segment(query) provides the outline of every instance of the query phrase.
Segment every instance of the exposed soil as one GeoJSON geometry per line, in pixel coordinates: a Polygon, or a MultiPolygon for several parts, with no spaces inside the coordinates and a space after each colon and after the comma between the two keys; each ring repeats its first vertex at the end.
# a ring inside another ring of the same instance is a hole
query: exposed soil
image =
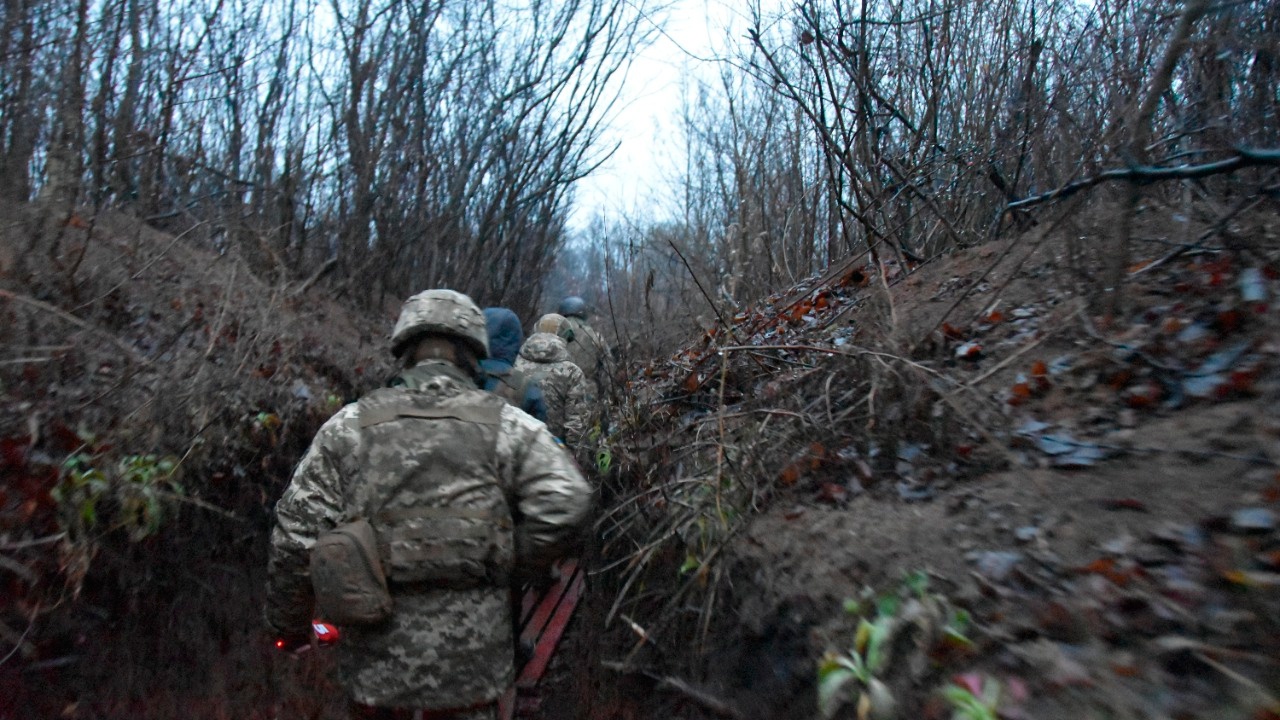
{"type": "MultiPolygon", "coordinates": [[[[1247,231],[1253,251],[1165,258],[1167,246],[1133,268],[1125,319],[1099,317],[1086,303],[1097,262],[1063,236],[1106,237],[1105,214],[962,252],[906,274],[889,264],[892,304],[875,291],[874,268],[845,267],[738,314],[731,344],[761,347],[753,363],[716,356],[712,336],[643,371],[634,384],[650,412],[633,416],[619,447],[637,467],[621,474],[618,503],[643,519],[613,520],[617,584],[631,582],[605,636],[609,666],[644,687],[644,702],[628,706],[635,717],[883,717],[884,703],[858,706],[862,685],[852,680],[819,709],[819,660],[852,656],[859,619],[876,620],[869,600],[891,594],[912,605],[904,577],[928,577],[926,608],[962,608],[972,619],[963,648],[945,643],[937,617],[916,614],[898,625],[888,663],[875,673],[897,705],[897,717],[948,718],[958,707],[939,692],[946,686],[1002,690],[992,712],[1003,718],[1274,717],[1280,678],[1279,474],[1280,410],[1275,258],[1255,249],[1275,246],[1275,217],[1257,217],[1247,231]],[[734,494],[760,511],[708,545],[706,528],[722,510],[707,510],[683,527],[656,511],[698,501],[681,487],[719,476],[725,503],[734,494]],[[683,593],[682,606],[643,599],[683,593]],[[852,354],[877,361],[848,366],[852,354]],[[861,600],[858,611],[841,610],[850,599],[861,600]]],[[[1154,211],[1140,231],[1158,239],[1188,233],[1154,211]]]]}
{"type": "MultiPolygon", "coordinates": [[[[902,616],[885,642],[887,657],[874,672],[904,718],[951,718],[942,688],[1001,689],[994,716],[1005,718],[1275,718],[1280,677],[1280,333],[1277,222],[1271,214],[1242,220],[1232,234],[1250,242],[1131,269],[1127,312],[1108,319],[1092,309],[1097,252],[1077,239],[1108,237],[1101,210],[912,267],[855,258],[737,315],[671,356],[627,371],[612,434],[578,456],[604,470],[599,545],[588,553],[590,589],[541,688],[539,718],[887,718],[883,695],[858,707],[866,682],[850,681],[819,702],[820,663],[866,653],[856,638],[860,620],[877,621],[876,600],[894,596],[902,616]],[[958,640],[946,633],[962,612],[968,616],[958,640]]],[[[29,257],[19,274],[24,209],[9,208],[11,232],[0,235],[0,410],[0,559],[0,648],[15,650],[0,666],[0,718],[339,718],[344,714],[328,650],[295,660],[273,655],[260,634],[260,610],[270,508],[315,429],[336,408],[381,381],[388,369],[382,345],[391,310],[354,309],[314,288],[257,277],[232,255],[211,253],[118,215],[68,230],[61,257],[29,257]],[[137,480],[121,464],[139,456],[176,463],[180,484],[137,480]],[[91,522],[68,479],[94,470],[109,483],[91,522]],[[164,511],[125,513],[131,498],[155,495],[164,511]]],[[[1139,223],[1141,235],[1166,241],[1189,233],[1155,207],[1139,223]]],[[[1153,242],[1150,261],[1168,255],[1170,245],[1153,242]]]]}

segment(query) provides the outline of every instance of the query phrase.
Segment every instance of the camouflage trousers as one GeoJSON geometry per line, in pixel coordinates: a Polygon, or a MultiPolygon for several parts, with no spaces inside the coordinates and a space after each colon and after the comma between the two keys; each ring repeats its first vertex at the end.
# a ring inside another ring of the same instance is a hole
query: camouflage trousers
{"type": "Polygon", "coordinates": [[[498,720],[498,703],[490,703],[482,706],[462,709],[437,710],[404,708],[385,708],[356,704],[352,703],[350,717],[354,720],[498,720]]]}

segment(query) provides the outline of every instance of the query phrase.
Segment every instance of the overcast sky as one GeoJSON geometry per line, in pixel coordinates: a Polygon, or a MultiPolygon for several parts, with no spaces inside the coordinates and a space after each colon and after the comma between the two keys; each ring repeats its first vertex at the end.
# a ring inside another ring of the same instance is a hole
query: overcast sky
{"type": "Polygon", "coordinates": [[[670,185],[681,162],[683,141],[679,121],[682,93],[691,76],[713,77],[717,70],[712,59],[723,54],[730,43],[741,43],[750,9],[747,0],[674,0],[661,16],[652,19],[663,27],[653,44],[638,56],[625,81],[607,142],[620,144],[611,160],[577,185],[577,207],[571,222],[575,228],[584,228],[594,214],[618,216],[625,213],[657,217],[670,209],[670,185]]]}

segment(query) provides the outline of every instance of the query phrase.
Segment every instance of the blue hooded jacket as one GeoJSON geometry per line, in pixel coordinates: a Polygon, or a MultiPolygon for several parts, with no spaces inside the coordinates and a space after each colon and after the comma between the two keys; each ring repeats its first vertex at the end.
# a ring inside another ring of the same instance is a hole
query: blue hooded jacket
{"type": "Polygon", "coordinates": [[[490,357],[480,361],[481,375],[481,389],[508,397],[502,390],[509,389],[522,398],[519,404],[520,409],[545,423],[547,415],[545,403],[541,391],[535,383],[529,382],[513,366],[524,339],[523,332],[519,318],[512,310],[500,307],[490,307],[483,310],[490,347],[490,357]]]}

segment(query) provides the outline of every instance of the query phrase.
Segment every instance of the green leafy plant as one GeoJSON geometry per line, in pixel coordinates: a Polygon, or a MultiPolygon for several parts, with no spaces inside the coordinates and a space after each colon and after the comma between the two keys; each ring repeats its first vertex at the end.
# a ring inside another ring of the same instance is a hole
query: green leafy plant
{"type": "Polygon", "coordinates": [[[998,708],[1001,692],[1000,683],[991,678],[985,678],[981,684],[981,692],[976,694],[970,689],[954,683],[949,685],[942,690],[942,694],[953,710],[952,720],[998,720],[998,708]]]}
{"type": "Polygon", "coordinates": [[[76,452],[63,463],[63,478],[50,492],[59,507],[58,519],[62,528],[72,540],[83,540],[103,524],[107,525],[104,532],[119,528],[126,529],[131,540],[140,541],[160,529],[164,514],[164,500],[166,496],[181,495],[183,490],[176,477],[177,463],[173,458],[151,454],[125,456],[106,472],[94,464],[92,456],[76,452]],[[110,508],[111,512],[104,518],[104,508],[110,508]]]}
{"type": "Polygon", "coordinates": [[[927,595],[929,587],[929,577],[927,573],[923,571],[916,571],[907,574],[904,578],[903,583],[917,598],[924,599],[927,595]]]}
{"type": "MultiPolygon", "coordinates": [[[[884,596],[875,601],[876,615],[874,619],[862,618],[858,625],[852,648],[846,653],[827,652],[820,663],[818,674],[818,706],[823,717],[832,717],[843,703],[843,692],[850,683],[857,683],[859,690],[859,706],[873,709],[879,706],[882,710],[891,705],[892,700],[883,684],[875,677],[885,663],[887,646],[891,639],[899,603],[895,596],[884,596]]],[[[845,611],[859,612],[863,604],[856,601],[845,601],[845,611]]]]}
{"type": "Polygon", "coordinates": [[[124,458],[119,465],[119,480],[120,522],[128,531],[131,539],[138,541],[154,533],[160,528],[163,517],[164,504],[161,499],[167,494],[182,494],[182,488],[175,478],[176,463],[172,458],[149,455],[132,455],[124,458]]]}
{"type": "Polygon", "coordinates": [[[879,678],[894,661],[893,653],[914,648],[933,657],[934,652],[959,649],[963,652],[974,644],[966,635],[972,623],[969,613],[953,606],[941,595],[930,592],[930,577],[925,571],[906,574],[894,590],[877,596],[869,587],[857,598],[846,599],[843,604],[844,611],[859,618],[852,645],[847,652],[827,652],[820,661],[818,672],[818,704],[821,715],[826,718],[833,717],[849,698],[857,698],[858,718],[890,718],[895,716],[895,701],[888,688],[879,678]],[[913,642],[898,642],[905,637],[913,638],[913,642]]]}
{"type": "MultiPolygon", "coordinates": [[[[972,618],[966,610],[953,607],[947,603],[940,603],[946,612],[945,623],[942,630],[945,640],[954,645],[961,646],[972,646],[974,642],[965,635],[972,623],[972,618]]],[[[903,581],[904,588],[910,592],[914,597],[923,602],[928,602],[932,600],[941,600],[940,596],[932,596],[929,592],[929,575],[921,570],[906,574],[903,581]]]]}
{"type": "Polygon", "coordinates": [[[944,636],[951,643],[962,646],[972,646],[973,642],[966,634],[972,623],[971,615],[965,610],[957,608],[951,608],[948,616],[948,620],[943,629],[944,636]]]}
{"type": "Polygon", "coordinates": [[[95,527],[98,520],[97,508],[100,501],[111,485],[103,472],[90,464],[89,457],[81,453],[74,453],[63,464],[63,479],[49,493],[59,507],[59,522],[63,530],[71,534],[80,534],[95,527]]]}

